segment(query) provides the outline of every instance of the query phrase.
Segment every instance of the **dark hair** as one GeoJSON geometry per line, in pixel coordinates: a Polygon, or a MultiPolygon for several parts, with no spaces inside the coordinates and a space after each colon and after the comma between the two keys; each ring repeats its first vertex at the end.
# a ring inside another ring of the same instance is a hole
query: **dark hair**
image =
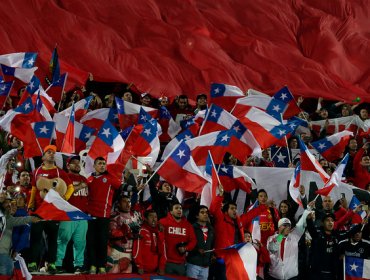
{"type": "Polygon", "coordinates": [[[23,170],[17,174],[17,178],[19,179],[22,173],[25,172],[26,172],[30,175],[32,174],[27,170],[23,170]]]}
{"type": "Polygon", "coordinates": [[[187,99],[188,101],[188,96],[184,94],[182,94],[178,96],[178,99],[187,99]]]}
{"type": "Polygon", "coordinates": [[[156,211],[152,209],[148,209],[150,210],[146,210],[144,213],[144,218],[147,219],[148,218],[150,214],[155,213],[156,215],[156,211]]]}
{"type": "Polygon", "coordinates": [[[171,211],[172,211],[174,206],[176,205],[180,205],[182,207],[181,203],[177,201],[172,201],[174,202],[171,202],[169,209],[171,211]]]}
{"type": "Polygon", "coordinates": [[[268,195],[265,189],[261,189],[257,192],[257,196],[261,193],[263,192],[264,193],[268,196],[268,195]]]}
{"type": "Polygon", "coordinates": [[[222,208],[222,212],[224,213],[228,211],[229,210],[229,206],[232,205],[236,206],[237,208],[237,204],[231,201],[227,201],[223,206],[222,208]]]}
{"type": "Polygon", "coordinates": [[[196,215],[197,217],[202,209],[206,209],[208,212],[209,208],[207,206],[203,205],[199,205],[197,208],[196,215]]]}
{"type": "Polygon", "coordinates": [[[95,165],[97,161],[106,161],[103,157],[99,156],[96,158],[95,157],[94,164],[95,165]]]}

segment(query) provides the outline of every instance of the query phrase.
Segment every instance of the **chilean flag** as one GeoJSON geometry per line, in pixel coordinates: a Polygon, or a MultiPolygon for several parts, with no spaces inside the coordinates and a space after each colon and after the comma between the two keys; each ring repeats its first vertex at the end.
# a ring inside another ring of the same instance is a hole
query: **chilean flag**
{"type": "Polygon", "coordinates": [[[150,108],[151,107],[142,106],[129,102],[128,102],[116,97],[116,102],[120,127],[122,129],[124,129],[130,126],[138,123],[139,119],[140,110],[141,108],[148,113],[154,118],[156,117],[158,109],[150,108]]]}
{"type": "Polygon", "coordinates": [[[38,90],[38,94],[33,94],[31,98],[32,98],[33,102],[35,103],[38,110],[47,120],[51,119],[51,118],[50,114],[54,114],[56,111],[55,107],[54,109],[55,103],[52,99],[44,90],[41,86],[40,86],[38,90]]]}
{"type": "Polygon", "coordinates": [[[209,108],[205,118],[199,132],[199,135],[203,135],[212,132],[221,130],[230,129],[235,123],[238,119],[227,111],[220,107],[214,104],[211,104],[210,108],[209,108]]]}
{"type": "Polygon", "coordinates": [[[25,68],[17,68],[11,67],[1,64],[1,67],[5,82],[6,81],[12,81],[16,78],[25,83],[29,83],[34,75],[34,73],[38,68],[39,67],[25,68]]]}
{"type": "Polygon", "coordinates": [[[41,122],[35,122],[31,123],[32,128],[33,128],[36,139],[37,142],[40,147],[41,153],[46,146],[50,145],[51,141],[52,138],[54,134],[55,124],[53,121],[45,121],[41,122]]]}
{"type": "Polygon", "coordinates": [[[240,243],[228,247],[223,249],[217,250],[225,261],[226,269],[226,278],[236,280],[249,280],[256,279],[257,273],[257,252],[251,243],[240,243]]]}
{"type": "Polygon", "coordinates": [[[75,153],[75,122],[74,115],[75,117],[74,102],[72,105],[72,108],[65,135],[63,141],[62,146],[60,150],[60,152],[69,153],[75,153]]]}
{"type": "Polygon", "coordinates": [[[345,260],[345,279],[348,280],[366,280],[370,279],[370,260],[366,259],[362,259],[353,257],[347,257],[346,255],[345,260]]]}
{"type": "Polygon", "coordinates": [[[210,183],[209,181],[204,187],[202,191],[201,196],[200,205],[204,205],[210,208],[212,202],[216,196],[219,183],[219,179],[217,173],[214,163],[212,159],[211,153],[209,153],[207,159],[205,167],[205,177],[209,179],[210,183]]]}
{"type": "Polygon", "coordinates": [[[88,215],[83,212],[79,209],[69,203],[65,200],[54,190],[50,189],[46,195],[42,203],[34,213],[40,217],[45,220],[64,221],[71,221],[88,220],[93,219],[88,215]]]}
{"type": "Polygon", "coordinates": [[[300,154],[301,170],[304,171],[310,171],[317,172],[320,176],[322,180],[324,183],[328,181],[330,177],[324,170],[320,164],[308,149],[306,145],[304,143],[300,138],[298,138],[300,149],[300,154]]]}
{"type": "MultiPolygon", "coordinates": [[[[75,121],[77,121],[79,122],[84,115],[86,115],[87,112],[90,105],[90,103],[93,98],[93,96],[89,96],[85,98],[81,100],[80,100],[74,104],[75,110],[75,121]]],[[[69,117],[71,113],[72,107],[72,106],[60,112],[60,114],[65,115],[63,116],[69,117]]]]}
{"type": "Polygon", "coordinates": [[[337,133],[319,140],[311,143],[311,144],[327,161],[331,162],[339,158],[341,158],[351,136],[353,136],[353,133],[347,130],[344,130],[344,131],[337,133]]]}
{"type": "Polygon", "coordinates": [[[3,64],[7,66],[19,68],[30,68],[34,67],[37,57],[37,53],[31,52],[20,52],[18,53],[12,53],[8,54],[0,55],[0,64],[3,64]]]}
{"type": "Polygon", "coordinates": [[[114,108],[103,108],[95,110],[89,112],[81,118],[80,122],[85,125],[94,129],[99,130],[105,121],[108,120],[112,123],[117,123],[117,110],[114,108]]]}
{"type": "Polygon", "coordinates": [[[27,98],[29,96],[33,96],[37,90],[39,90],[41,83],[40,85],[40,80],[34,75],[31,80],[26,87],[26,89],[22,96],[21,97],[18,103],[18,105],[22,104],[27,98]]]}
{"type": "Polygon", "coordinates": [[[68,73],[64,73],[55,81],[53,82],[47,90],[48,95],[56,102],[60,102],[62,97],[63,92],[64,90],[68,75],[68,73]]]}
{"type": "Polygon", "coordinates": [[[303,207],[302,202],[300,198],[299,186],[300,186],[301,167],[301,165],[299,162],[296,166],[289,184],[289,193],[292,198],[296,203],[302,207],[303,207]]]}
{"type": "MultiPolygon", "coordinates": [[[[93,138],[96,133],[96,130],[80,123],[74,120],[74,141],[75,153],[78,153],[86,148],[88,142],[93,138]]],[[[59,113],[53,115],[53,119],[56,125],[55,130],[56,128],[56,145],[58,148],[58,150],[61,150],[63,142],[66,137],[67,129],[69,123],[69,119],[59,113]]]]}
{"type": "Polygon", "coordinates": [[[301,111],[296,102],[292,94],[288,88],[289,87],[285,86],[276,93],[275,93],[266,109],[266,112],[275,117],[276,119],[281,120],[282,116],[287,119],[292,117],[296,115],[301,111]]]}
{"type": "Polygon", "coordinates": [[[143,124],[137,125],[133,128],[127,139],[123,150],[122,150],[119,161],[124,167],[132,156],[139,157],[146,157],[151,158],[151,162],[147,163],[152,167],[156,163],[160,149],[160,145],[157,127],[157,123],[154,119],[154,123],[148,122],[143,124]]]}
{"type": "Polygon", "coordinates": [[[164,160],[178,144],[182,141],[187,141],[195,137],[196,137],[196,133],[193,133],[191,129],[186,129],[186,130],[182,132],[170,141],[166,146],[162,154],[162,160],[164,160]]]}
{"type": "Polygon", "coordinates": [[[6,82],[0,83],[0,110],[4,108],[4,105],[7,98],[10,94],[10,92],[12,88],[14,81],[10,82],[6,82]]]}
{"type": "Polygon", "coordinates": [[[330,177],[330,178],[326,183],[323,188],[320,189],[316,191],[316,194],[319,194],[323,196],[327,196],[331,193],[335,186],[337,186],[337,188],[342,180],[342,177],[349,158],[349,154],[347,153],[330,177]]]}
{"type": "Polygon", "coordinates": [[[245,97],[245,94],[238,87],[224,84],[214,83],[211,86],[210,95],[211,99],[211,103],[221,106],[226,110],[229,111],[234,107],[236,100],[242,97],[245,97]]]}
{"type": "Polygon", "coordinates": [[[251,106],[248,110],[244,111],[242,115],[237,115],[242,123],[250,130],[259,144],[263,149],[267,148],[275,144],[285,137],[289,133],[293,130],[288,125],[284,125],[279,121],[270,115],[263,111],[259,109],[251,106]]]}
{"type": "Polygon", "coordinates": [[[175,186],[183,189],[189,192],[201,193],[204,186],[207,182],[202,173],[194,161],[191,155],[191,150],[189,146],[184,142],[180,142],[179,144],[170,154],[163,162],[158,169],[157,172],[159,175],[171,184],[175,186]]]}
{"type": "Polygon", "coordinates": [[[220,164],[223,162],[223,158],[225,153],[230,151],[230,145],[231,139],[236,133],[232,130],[226,130],[214,132],[193,138],[185,142],[191,150],[191,154],[194,160],[198,166],[205,165],[209,150],[212,153],[214,162],[216,164],[220,164]]]}
{"type": "Polygon", "coordinates": [[[253,180],[245,173],[236,167],[231,165],[221,165],[218,172],[218,175],[222,185],[223,186],[225,191],[230,192],[235,189],[240,189],[246,192],[247,193],[251,193],[252,188],[255,190],[256,186],[253,180]]]}
{"type": "Polygon", "coordinates": [[[165,106],[161,106],[159,109],[159,115],[158,122],[161,126],[162,130],[162,135],[160,135],[160,140],[163,141],[169,141],[169,140],[174,138],[181,130],[181,128],[178,123],[175,122],[167,108],[165,106]]]}

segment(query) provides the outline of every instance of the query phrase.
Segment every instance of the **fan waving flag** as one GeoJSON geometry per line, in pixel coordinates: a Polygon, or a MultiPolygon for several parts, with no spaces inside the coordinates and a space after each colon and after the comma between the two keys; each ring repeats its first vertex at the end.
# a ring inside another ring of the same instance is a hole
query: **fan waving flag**
{"type": "Polygon", "coordinates": [[[64,90],[68,75],[68,73],[64,73],[55,81],[51,84],[47,91],[48,95],[56,102],[60,102],[62,97],[63,92],[64,90]]]}
{"type": "Polygon", "coordinates": [[[72,105],[72,108],[70,116],[68,123],[60,152],[69,153],[75,153],[75,122],[74,115],[75,117],[74,102],[72,105]]]}
{"type": "Polygon", "coordinates": [[[181,128],[178,123],[175,122],[167,108],[165,106],[161,106],[159,109],[159,115],[158,122],[161,126],[162,130],[162,135],[160,135],[160,140],[163,141],[169,141],[169,140],[174,138],[181,130],[181,128]]]}
{"type": "Polygon", "coordinates": [[[225,261],[226,269],[226,279],[241,280],[249,280],[256,279],[257,263],[257,252],[251,243],[239,243],[226,248],[217,250],[225,261]]]}
{"type": "Polygon", "coordinates": [[[190,192],[201,193],[204,186],[207,182],[202,173],[197,166],[194,161],[191,155],[191,150],[189,146],[184,142],[180,142],[178,146],[171,152],[168,158],[164,160],[160,167],[158,168],[157,173],[167,181],[173,185],[180,188],[190,192]]]}
{"type": "Polygon", "coordinates": [[[170,141],[166,146],[163,152],[162,157],[161,159],[164,160],[179,143],[183,140],[183,141],[187,141],[195,137],[195,134],[193,133],[191,129],[186,129],[186,130],[182,132],[170,141]]]}
{"type": "Polygon", "coordinates": [[[345,131],[340,132],[311,143],[311,144],[327,161],[331,162],[337,159],[341,158],[350,138],[353,136],[353,133],[347,130],[343,130],[345,131]]]}
{"type": "Polygon", "coordinates": [[[17,68],[11,67],[1,64],[1,69],[3,73],[4,79],[6,81],[12,81],[16,78],[25,83],[29,83],[34,75],[34,72],[38,69],[37,67],[27,68],[17,68]]]}
{"type": "Polygon", "coordinates": [[[46,195],[42,203],[35,212],[38,216],[45,220],[66,221],[92,220],[92,218],[88,215],[81,211],[81,210],[70,204],[65,200],[54,190],[50,189],[46,195]]]}
{"type": "Polygon", "coordinates": [[[208,156],[206,161],[205,170],[205,177],[207,177],[210,181],[204,187],[202,191],[201,196],[200,205],[204,205],[210,208],[212,202],[216,196],[217,190],[219,183],[219,179],[217,175],[217,171],[212,159],[211,153],[209,151],[208,156]]]}
{"type": "Polygon", "coordinates": [[[211,99],[211,103],[215,104],[222,107],[223,108],[228,111],[229,111],[234,107],[236,100],[240,98],[245,96],[245,94],[238,87],[224,84],[214,83],[211,86],[210,95],[211,99]]]}
{"type": "MultiPolygon", "coordinates": [[[[75,103],[75,121],[80,121],[82,117],[86,114],[90,105],[90,103],[93,98],[93,96],[89,96],[75,103]]],[[[69,117],[72,109],[72,106],[60,112],[60,114],[65,115],[63,116],[69,117]]]]}
{"type": "Polygon", "coordinates": [[[345,279],[348,280],[366,280],[370,279],[370,260],[366,259],[354,258],[356,257],[350,257],[346,256],[345,259],[345,279]]]}
{"type": "Polygon", "coordinates": [[[289,90],[287,86],[285,86],[276,93],[274,95],[271,99],[271,100],[266,109],[266,112],[275,117],[276,119],[281,120],[282,116],[285,118],[290,118],[296,115],[301,111],[296,102],[292,94],[289,90]]]}
{"type": "Polygon", "coordinates": [[[108,120],[113,124],[113,123],[117,123],[117,110],[114,108],[100,108],[102,109],[97,109],[89,112],[81,118],[80,122],[85,125],[94,129],[99,130],[105,121],[108,120]]]}
{"type": "MultiPolygon", "coordinates": [[[[316,194],[319,194],[323,196],[328,196],[337,185],[337,188],[342,180],[342,177],[349,158],[349,154],[347,153],[330,177],[329,181],[327,182],[326,183],[324,187],[316,191],[316,194]]],[[[339,195],[336,195],[338,198],[339,199],[339,195]]]]}
{"type": "Polygon", "coordinates": [[[35,64],[37,57],[37,53],[29,52],[20,52],[18,53],[12,53],[8,54],[0,55],[0,64],[3,64],[7,66],[21,68],[32,68],[35,64]]]}
{"type": "MultiPolygon", "coordinates": [[[[359,206],[361,203],[355,195],[353,195],[348,207],[348,209],[355,210],[357,206],[359,206]]],[[[361,221],[366,218],[367,214],[366,211],[362,210],[357,213],[354,215],[358,215],[361,219],[361,221]]],[[[355,222],[352,217],[352,224],[355,224],[355,222]]]]}

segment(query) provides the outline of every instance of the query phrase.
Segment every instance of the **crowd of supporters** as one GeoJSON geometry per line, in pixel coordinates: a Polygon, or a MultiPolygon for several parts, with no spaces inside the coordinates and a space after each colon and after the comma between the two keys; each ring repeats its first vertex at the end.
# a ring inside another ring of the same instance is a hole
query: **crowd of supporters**
{"type": "MultiPolygon", "coordinates": [[[[257,271],[259,279],[339,279],[343,273],[343,256],[349,256],[370,259],[369,227],[367,221],[369,200],[365,200],[353,209],[349,208],[349,201],[344,197],[337,201],[328,196],[308,202],[307,186],[301,186],[299,190],[305,211],[298,216],[298,206],[287,193],[286,199],[280,202],[269,198],[268,191],[261,185],[249,195],[251,201],[258,201],[252,210],[248,205],[243,213],[237,213],[237,204],[221,185],[209,208],[200,204],[200,194],[186,193],[181,202],[176,195],[176,187],[161,179],[156,173],[149,182],[145,181],[155,171],[148,166],[144,175],[126,168],[122,182],[107,171],[107,163],[103,155],[94,159],[94,172],[86,177],[80,174],[84,159],[77,155],[68,157],[64,170],[55,164],[56,146],[51,145],[44,147],[42,158],[31,162],[22,155],[23,143],[12,135],[2,132],[3,153],[0,159],[0,168],[2,188],[0,195],[1,209],[6,221],[0,241],[0,275],[11,275],[13,270],[13,259],[18,254],[22,255],[30,272],[45,271],[50,274],[71,272],[96,274],[113,273],[152,273],[188,276],[197,279],[226,279],[227,271],[222,248],[244,242],[252,243],[258,253],[257,271]],[[66,188],[62,198],[94,218],[88,221],[64,221],[42,220],[34,214],[43,202],[43,197],[49,188],[66,188]],[[251,227],[256,217],[260,218],[258,239],[254,236],[251,227]],[[144,200],[143,192],[146,187],[150,192],[150,199],[144,200]],[[62,178],[65,185],[55,182],[55,178],[62,178]]],[[[186,119],[207,108],[207,94],[200,94],[196,97],[195,106],[191,106],[188,97],[183,94],[172,100],[165,96],[156,99],[148,93],[138,93],[128,90],[102,95],[91,91],[93,80],[85,87],[77,88],[65,94],[56,109],[62,111],[81,99],[93,94],[89,110],[115,106],[115,97],[149,107],[166,106],[176,122],[186,119]]],[[[367,142],[369,134],[357,134],[349,140],[346,150],[350,157],[345,172],[346,182],[366,191],[370,191],[370,152],[367,142]]],[[[352,106],[341,102],[310,101],[306,104],[300,98],[302,112],[298,115],[306,120],[326,120],[358,114],[364,123],[369,117],[366,104],[352,106]]],[[[304,126],[288,139],[288,149],[299,148],[298,136],[307,144],[327,135],[328,120],[319,131],[304,126]]],[[[250,157],[241,163],[231,155],[225,156],[225,163],[233,165],[276,167],[270,149],[265,149],[260,157],[250,157]]],[[[319,163],[330,176],[341,159],[331,163],[322,158],[319,163]]],[[[18,102],[9,97],[4,108],[9,111],[18,102]]],[[[292,161],[288,167],[294,167],[296,162],[292,161]]],[[[161,149],[166,145],[166,140],[161,143],[161,149]]]]}

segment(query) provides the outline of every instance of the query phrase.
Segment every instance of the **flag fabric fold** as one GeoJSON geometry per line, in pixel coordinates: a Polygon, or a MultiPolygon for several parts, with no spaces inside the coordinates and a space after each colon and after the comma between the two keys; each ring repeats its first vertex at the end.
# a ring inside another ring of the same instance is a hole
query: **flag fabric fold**
{"type": "Polygon", "coordinates": [[[216,83],[212,83],[214,84],[211,84],[210,95],[210,99],[211,103],[221,106],[226,110],[229,111],[234,107],[236,100],[245,96],[245,95],[242,90],[235,86],[223,84],[216,83]]]}

